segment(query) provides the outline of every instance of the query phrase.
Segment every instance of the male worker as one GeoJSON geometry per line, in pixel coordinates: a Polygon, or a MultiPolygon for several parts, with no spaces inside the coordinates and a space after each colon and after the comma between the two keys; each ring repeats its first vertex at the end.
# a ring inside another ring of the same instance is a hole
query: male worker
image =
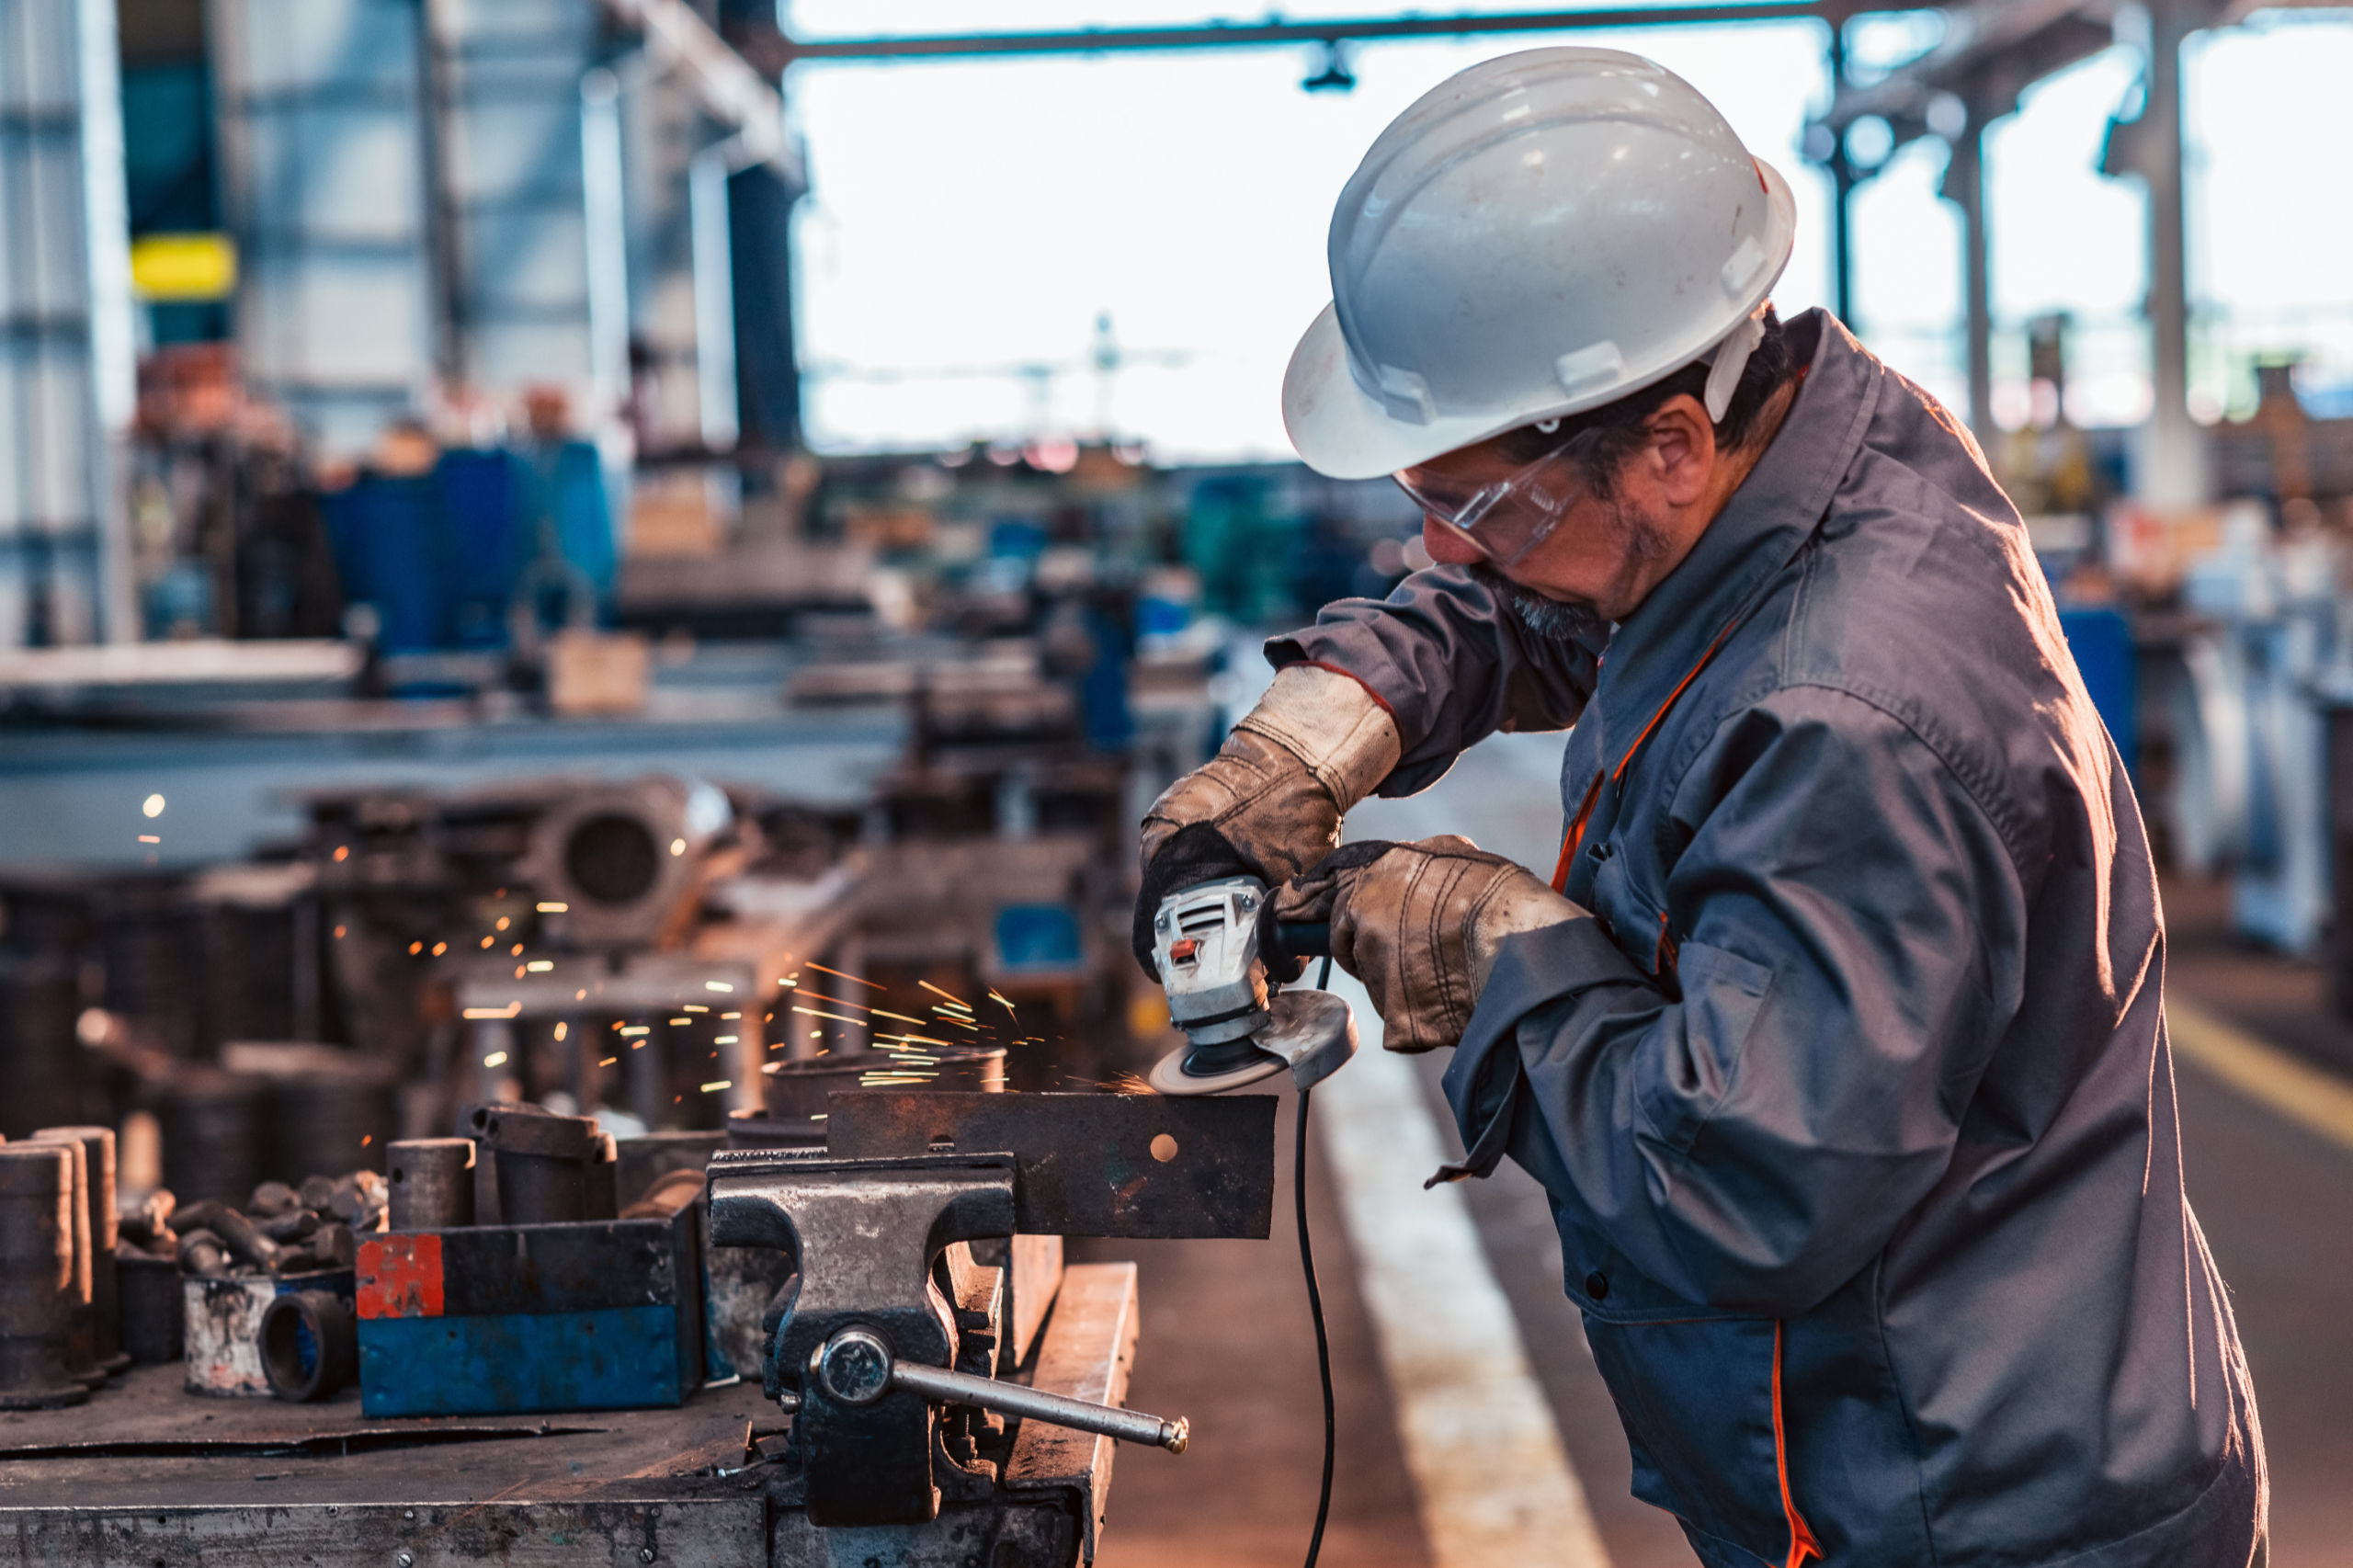
{"type": "Polygon", "coordinates": [[[1331,919],[1336,958],[1368,986],[1395,1051],[1457,1047],[1444,1083],[1477,1176],[1508,1153],[1548,1189],[1590,1346],[1628,1431],[1636,1494],[1675,1513],[1705,1564],[1879,1568],[2245,1568],[2264,1552],[2266,1486],[2256,1411],[2225,1293],[2185,1198],[2162,999],[2163,929],[2148,844],[2123,765],[2086,696],[2017,514],[1951,415],[1818,311],[1781,324],[1766,301],[1792,244],[1792,197],[1689,85],[1635,55],[1552,48],[1491,60],[1440,85],[1384,131],[1340,197],[1328,244],[1335,299],[1297,348],[1283,392],[1290,434],[1311,467],[1342,478],[1392,473],[1423,508],[1433,568],[1268,644],[1278,676],[1216,759],[1167,791],[1144,824],[1145,898],[1238,865],[1278,882],[1285,916],[1331,919]],[[1334,849],[1342,813],[1365,795],[1416,792],[1485,734],[1571,726],[1563,777],[1567,833],[1552,884],[1457,837],[1334,849]]]}

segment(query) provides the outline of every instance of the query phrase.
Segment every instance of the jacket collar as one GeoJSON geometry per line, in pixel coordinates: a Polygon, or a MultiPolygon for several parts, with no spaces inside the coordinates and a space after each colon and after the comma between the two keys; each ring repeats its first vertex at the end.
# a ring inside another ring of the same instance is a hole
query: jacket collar
{"type": "Polygon", "coordinates": [[[1882,368],[1841,324],[1818,308],[1796,316],[1787,327],[1801,355],[1809,337],[1814,349],[1790,410],[1764,455],[1686,557],[1626,621],[1616,627],[1607,647],[1589,713],[1601,717],[1604,767],[1615,769],[1647,724],[1726,630],[1812,537],[1855,457],[1877,399],[1882,368]]]}

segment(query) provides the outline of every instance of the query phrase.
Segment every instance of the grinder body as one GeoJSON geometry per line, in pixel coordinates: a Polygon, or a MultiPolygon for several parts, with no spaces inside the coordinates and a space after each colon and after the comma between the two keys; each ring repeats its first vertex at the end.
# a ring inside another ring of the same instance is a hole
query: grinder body
{"type": "Polygon", "coordinates": [[[1188,1045],[1157,1063],[1147,1080],[1158,1093],[1199,1096],[1236,1088],[1289,1070],[1302,1089],[1337,1069],[1357,1049],[1357,1029],[1348,1004],[1329,993],[1305,988],[1283,989],[1269,978],[1266,949],[1274,946],[1278,959],[1297,960],[1314,955],[1328,946],[1328,932],[1321,926],[1281,926],[1269,917],[1267,888],[1253,878],[1233,877],[1197,885],[1167,896],[1154,915],[1154,958],[1165,989],[1173,1022],[1188,1036],[1188,1045]]]}

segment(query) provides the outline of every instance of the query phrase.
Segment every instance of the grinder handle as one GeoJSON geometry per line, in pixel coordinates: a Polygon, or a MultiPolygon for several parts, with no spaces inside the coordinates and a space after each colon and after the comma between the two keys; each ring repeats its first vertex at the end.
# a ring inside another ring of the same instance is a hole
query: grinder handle
{"type": "Polygon", "coordinates": [[[1293,964],[1302,964],[1308,960],[1329,956],[1331,951],[1331,929],[1328,922],[1290,922],[1268,920],[1266,929],[1267,957],[1272,971],[1279,960],[1290,960],[1293,964]]]}

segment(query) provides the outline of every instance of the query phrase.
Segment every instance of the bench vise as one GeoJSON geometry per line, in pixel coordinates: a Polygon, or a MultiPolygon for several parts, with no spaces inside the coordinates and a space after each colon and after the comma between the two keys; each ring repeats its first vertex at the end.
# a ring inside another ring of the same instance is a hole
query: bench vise
{"type": "Polygon", "coordinates": [[[929,1524],[949,1503],[985,1503],[996,1493],[1018,1423],[1041,1422],[1182,1453],[1187,1424],[1028,1387],[1023,1358],[1059,1281],[1062,1236],[1267,1236],[1272,1217],[1272,1099],[1259,1096],[1185,1100],[1140,1096],[861,1091],[831,1096],[824,1151],[745,1150],[720,1153],[709,1167],[713,1245],[773,1249],[792,1258],[794,1270],[764,1318],[766,1392],[794,1418],[788,1458],[799,1463],[808,1521],[824,1528],[929,1524]]]}

